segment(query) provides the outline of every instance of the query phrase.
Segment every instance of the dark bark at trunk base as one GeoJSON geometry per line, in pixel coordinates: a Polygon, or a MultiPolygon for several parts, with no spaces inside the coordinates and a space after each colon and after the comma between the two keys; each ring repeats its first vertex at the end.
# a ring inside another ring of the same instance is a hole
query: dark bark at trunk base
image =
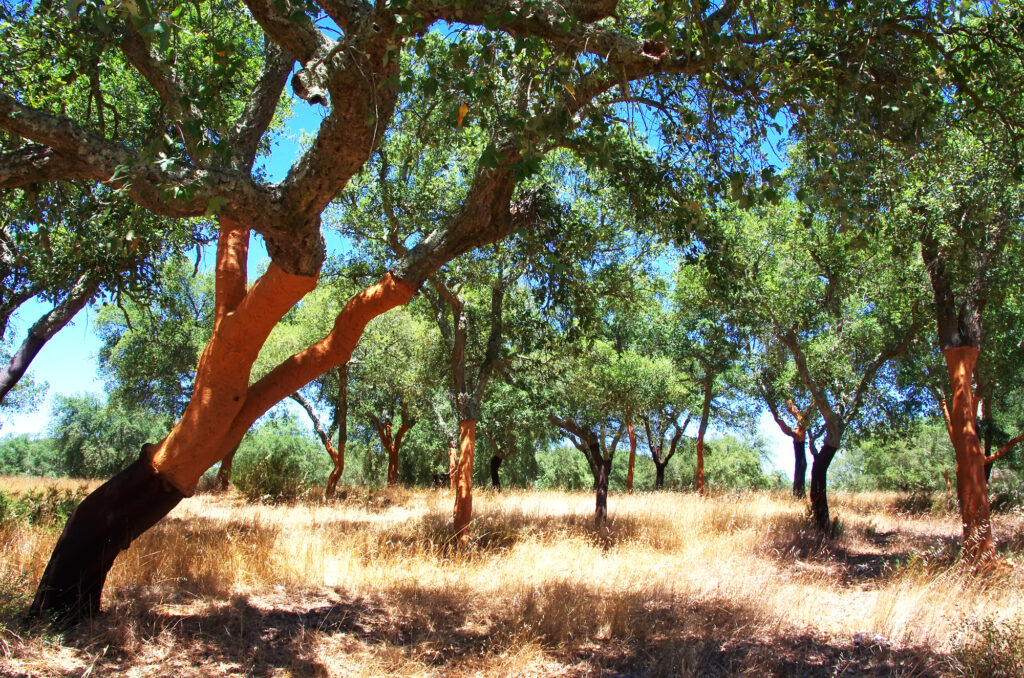
{"type": "Polygon", "coordinates": [[[806,453],[806,442],[803,440],[793,440],[793,444],[795,459],[795,469],[793,481],[793,496],[802,500],[806,495],[806,491],[805,487],[807,466],[806,453]]]}
{"type": "Polygon", "coordinates": [[[667,463],[660,464],[655,462],[656,469],[655,490],[663,490],[665,470],[667,463]]]}
{"type": "Polygon", "coordinates": [[[607,500],[609,480],[611,468],[611,461],[601,459],[598,468],[598,474],[595,479],[596,499],[595,523],[597,527],[601,527],[607,522],[607,500]]]}
{"type": "Polygon", "coordinates": [[[185,496],[154,472],[147,457],[135,462],[91,493],[74,511],[65,526],[42,577],[29,612],[30,617],[52,620],[61,624],[70,624],[90,618],[98,612],[105,579],[118,553],[127,548],[133,540],[172,510],[185,496]]]}
{"type": "Polygon", "coordinates": [[[499,473],[499,469],[503,460],[500,456],[494,455],[490,461],[490,474],[493,487],[500,491],[501,487],[499,473]]]}
{"type": "Polygon", "coordinates": [[[836,448],[826,444],[814,458],[812,463],[810,495],[812,515],[817,527],[826,533],[830,533],[831,523],[827,501],[826,488],[827,470],[836,453],[836,448]]]}

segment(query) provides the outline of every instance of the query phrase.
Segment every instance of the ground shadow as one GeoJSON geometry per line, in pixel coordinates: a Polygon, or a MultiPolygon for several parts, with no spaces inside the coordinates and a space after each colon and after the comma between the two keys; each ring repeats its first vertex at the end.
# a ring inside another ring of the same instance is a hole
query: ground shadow
{"type": "Polygon", "coordinates": [[[198,666],[202,675],[270,675],[282,672],[303,676],[334,675],[345,672],[347,657],[344,648],[353,646],[380,655],[398,655],[437,675],[464,672],[526,640],[542,645],[547,656],[561,667],[558,675],[643,676],[837,676],[940,675],[948,669],[950,659],[927,648],[896,649],[884,638],[824,638],[791,629],[751,634],[747,629],[758,628],[759,612],[724,600],[695,601],[679,596],[614,592],[614,600],[582,583],[559,582],[540,592],[537,601],[516,603],[503,610],[478,611],[457,592],[415,587],[383,591],[372,599],[325,591],[318,598],[309,592],[278,601],[238,597],[212,602],[190,612],[177,611],[171,606],[128,606],[102,615],[67,638],[68,645],[88,650],[109,648],[97,661],[94,673],[105,676],[131,667],[162,674],[195,675],[198,666]],[[170,652],[154,652],[152,648],[170,648],[170,652]],[[325,642],[336,650],[323,652],[325,642]]]}

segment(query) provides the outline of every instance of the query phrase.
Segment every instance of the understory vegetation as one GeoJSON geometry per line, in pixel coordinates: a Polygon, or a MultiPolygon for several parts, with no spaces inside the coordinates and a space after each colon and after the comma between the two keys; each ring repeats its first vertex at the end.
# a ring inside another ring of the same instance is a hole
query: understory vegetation
{"type": "MultiPolygon", "coordinates": [[[[1023,676],[1024,672],[1024,583],[1019,565],[1024,554],[1024,517],[1017,511],[997,517],[1000,564],[982,577],[970,577],[956,559],[959,522],[955,512],[908,507],[905,495],[878,492],[836,493],[832,500],[843,534],[827,540],[816,531],[804,505],[782,492],[643,493],[614,496],[605,529],[592,525],[593,497],[587,492],[481,491],[471,547],[455,549],[450,529],[450,495],[442,490],[348,487],[333,502],[251,503],[235,493],[204,493],[181,505],[117,559],[105,592],[105,612],[65,636],[41,631],[19,621],[58,533],[51,524],[7,519],[1,529],[0,585],[5,603],[0,613],[0,666],[5,673],[43,675],[131,673],[137,675],[309,675],[372,676],[797,675],[1023,676]]],[[[42,495],[69,482],[4,478],[0,483],[11,496],[42,495]]]]}

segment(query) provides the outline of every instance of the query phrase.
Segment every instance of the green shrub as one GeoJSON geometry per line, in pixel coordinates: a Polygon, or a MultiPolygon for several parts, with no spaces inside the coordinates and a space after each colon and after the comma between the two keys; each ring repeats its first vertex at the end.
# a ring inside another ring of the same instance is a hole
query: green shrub
{"type": "Polygon", "coordinates": [[[13,496],[0,490],[0,524],[22,521],[35,526],[59,528],[63,526],[73,511],[89,493],[85,488],[65,488],[49,487],[45,489],[34,490],[13,496]]]}
{"type": "Polygon", "coordinates": [[[290,417],[272,419],[245,437],[235,456],[232,473],[232,484],[251,501],[285,501],[295,499],[313,488],[324,484],[332,466],[328,456],[321,446],[290,417]]]}
{"type": "Polygon", "coordinates": [[[1024,619],[1016,618],[1005,621],[986,619],[965,624],[960,633],[954,648],[953,655],[960,665],[960,669],[965,676],[987,676],[993,678],[1024,678],[1024,619]]]}

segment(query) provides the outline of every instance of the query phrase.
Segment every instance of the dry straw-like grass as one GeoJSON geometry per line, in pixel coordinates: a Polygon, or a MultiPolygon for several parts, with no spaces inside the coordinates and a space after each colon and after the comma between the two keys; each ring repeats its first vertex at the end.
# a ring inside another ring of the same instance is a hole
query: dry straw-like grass
{"type": "MultiPolygon", "coordinates": [[[[804,505],[781,494],[720,495],[706,498],[675,493],[612,495],[610,526],[601,532],[592,526],[593,498],[589,493],[531,492],[478,493],[474,545],[460,552],[450,542],[451,499],[447,492],[397,489],[374,493],[349,489],[346,497],[332,504],[251,505],[232,495],[202,495],[184,502],[118,559],[107,583],[104,614],[82,628],[62,637],[7,617],[0,628],[0,670],[17,675],[298,675],[356,676],[749,675],[971,675],[996,652],[996,671],[1023,676],[1024,636],[1019,551],[1004,556],[1004,565],[980,578],[969,577],[955,565],[955,515],[901,515],[894,495],[837,495],[832,507],[843,523],[842,537],[822,541],[809,525],[804,505]]],[[[1,533],[0,594],[23,600],[32,593],[57,533],[15,524],[1,533]]],[[[1023,520],[1003,514],[996,524],[1001,540],[1020,549],[1023,520]]]]}

